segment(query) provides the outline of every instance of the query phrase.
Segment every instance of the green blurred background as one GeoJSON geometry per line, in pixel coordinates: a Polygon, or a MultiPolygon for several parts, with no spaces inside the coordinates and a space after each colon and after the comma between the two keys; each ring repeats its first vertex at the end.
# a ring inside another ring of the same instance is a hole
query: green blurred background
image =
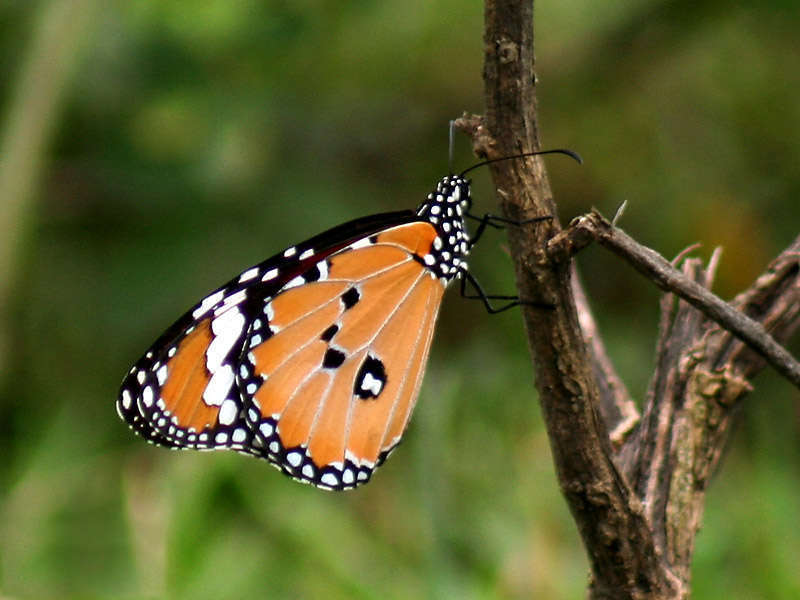
{"type": "MultiPolygon", "coordinates": [[[[324,493],[289,481],[262,462],[227,453],[173,453],[144,444],[119,421],[113,408],[118,384],[129,366],[171,321],[218,283],[290,244],[358,215],[414,207],[447,169],[447,121],[465,111],[482,112],[482,4],[452,0],[321,1],[231,0],[188,1],[5,0],[0,3],[0,298],[5,314],[0,327],[0,588],[4,597],[169,598],[582,598],[588,569],[575,527],[557,490],[517,311],[493,317],[451,292],[446,301],[417,413],[404,443],[366,488],[343,494],[324,493]]],[[[627,198],[624,228],[669,258],[694,241],[702,241],[701,257],[724,245],[716,290],[725,298],[743,289],[798,232],[800,180],[800,6],[795,1],[691,2],[561,0],[537,3],[537,48],[542,142],[545,147],[572,147],[584,156],[583,168],[559,156],[547,159],[563,221],[596,206],[609,215],[627,198]]],[[[695,598],[794,598],[800,596],[800,446],[797,390],[766,370],[755,382],[724,464],[710,491],[693,570],[695,598]]],[[[658,294],[651,284],[599,248],[581,254],[580,268],[613,358],[635,397],[642,397],[651,368],[658,294]]],[[[470,263],[488,290],[513,290],[513,276],[502,235],[489,233],[470,263]]],[[[486,171],[475,173],[476,212],[495,208],[486,171]]],[[[457,139],[456,167],[474,163],[466,137],[457,139]]]]}

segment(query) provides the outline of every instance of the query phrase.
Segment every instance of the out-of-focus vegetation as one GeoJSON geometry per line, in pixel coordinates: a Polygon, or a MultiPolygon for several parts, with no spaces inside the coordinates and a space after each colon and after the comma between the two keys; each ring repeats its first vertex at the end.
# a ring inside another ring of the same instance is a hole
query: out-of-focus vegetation
{"type": "MultiPolygon", "coordinates": [[[[448,295],[416,416],[403,445],[365,488],[345,494],[329,494],[290,482],[264,463],[232,454],[172,453],[143,444],[118,420],[113,406],[119,382],[129,366],[173,319],[215,285],[291,243],[363,214],[413,207],[447,169],[447,121],[464,111],[481,112],[482,5],[453,0],[300,2],[243,0],[108,2],[97,0],[6,1],[0,5],[0,133],[4,150],[42,142],[11,175],[29,176],[30,199],[0,197],[4,207],[21,200],[19,213],[0,233],[11,258],[0,277],[8,288],[0,408],[0,591],[12,597],[577,598],[584,594],[588,566],[577,533],[557,489],[517,312],[488,317],[479,305],[448,295]],[[58,60],[32,61],[45,39],[56,51],[75,52],[70,70],[55,84],[45,68],[58,60]],[[29,79],[53,97],[19,104],[21,84],[29,79]],[[53,127],[19,131],[20,117],[52,120],[53,127]],[[60,9],[66,12],[44,36],[42,19],[60,9]]],[[[583,168],[561,157],[547,159],[563,220],[596,206],[609,215],[627,198],[624,228],[668,257],[699,240],[705,257],[716,244],[725,246],[715,290],[727,298],[747,284],[798,233],[800,182],[800,4],[783,0],[741,3],[629,0],[618,3],[537,1],[538,86],[543,146],[574,148],[586,159],[583,168]]],[[[794,598],[800,596],[798,393],[767,371],[756,380],[729,454],[711,489],[693,573],[696,598],[794,598]]],[[[600,249],[590,247],[580,257],[581,271],[614,359],[636,397],[646,388],[656,328],[657,294],[652,285],[600,249]]],[[[502,235],[489,233],[470,263],[487,289],[505,293],[514,287],[502,235]]],[[[478,211],[493,209],[487,173],[475,173],[478,211]]],[[[456,167],[473,163],[467,140],[460,139],[456,167]]]]}

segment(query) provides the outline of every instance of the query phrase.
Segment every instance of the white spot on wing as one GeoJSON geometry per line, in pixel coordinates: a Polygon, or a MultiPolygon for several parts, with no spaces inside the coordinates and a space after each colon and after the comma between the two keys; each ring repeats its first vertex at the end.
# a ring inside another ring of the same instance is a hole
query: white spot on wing
{"type": "Polygon", "coordinates": [[[269,281],[276,278],[277,277],[279,272],[278,268],[274,268],[269,270],[262,276],[261,281],[264,282],[269,281]]]}
{"type": "Polygon", "coordinates": [[[310,257],[314,255],[314,250],[310,248],[306,250],[299,255],[299,260],[303,260],[310,257]]]}
{"type": "Polygon", "coordinates": [[[230,295],[225,298],[223,304],[219,308],[215,309],[215,316],[217,316],[229,309],[229,308],[238,304],[245,300],[247,296],[247,289],[242,289],[230,295]]]}
{"type": "Polygon", "coordinates": [[[213,374],[215,373],[227,356],[237,340],[241,336],[245,323],[245,317],[239,310],[234,308],[222,314],[214,319],[211,324],[212,331],[215,335],[206,352],[208,371],[213,374]]]}
{"type": "Polygon", "coordinates": [[[335,474],[331,472],[327,472],[322,475],[320,481],[324,484],[333,487],[337,486],[339,483],[339,481],[335,474]]]}
{"type": "Polygon", "coordinates": [[[370,392],[375,396],[379,395],[380,392],[383,386],[383,382],[379,379],[375,378],[371,373],[367,372],[361,384],[361,389],[370,392]]]}
{"type": "Polygon", "coordinates": [[[349,246],[352,249],[357,249],[367,247],[373,245],[367,236],[358,240],[349,246]]]}
{"type": "Polygon", "coordinates": [[[320,274],[318,280],[325,280],[328,275],[328,267],[327,262],[323,260],[316,265],[320,274]]]}
{"type": "Polygon", "coordinates": [[[122,391],[121,397],[121,401],[122,405],[125,410],[130,410],[132,403],[132,399],[130,394],[127,389],[122,391]]]}
{"type": "Polygon", "coordinates": [[[146,407],[151,407],[154,402],[154,397],[153,390],[151,386],[146,386],[142,392],[142,401],[146,407]]]}
{"type": "Polygon", "coordinates": [[[294,451],[286,454],[286,460],[292,467],[296,467],[300,465],[302,461],[302,455],[299,451],[294,451]]]}
{"type": "Polygon", "coordinates": [[[250,280],[254,278],[258,275],[259,269],[256,267],[252,267],[254,268],[249,269],[240,275],[239,279],[239,283],[245,282],[250,280]]]}
{"type": "Polygon", "coordinates": [[[208,310],[222,299],[224,295],[224,290],[218,290],[218,291],[205,298],[198,307],[193,311],[192,315],[194,319],[197,319],[208,311],[208,310]]]}
{"type": "Polygon", "coordinates": [[[156,373],[157,380],[159,385],[163,386],[167,378],[167,366],[163,364],[156,373]]]}
{"type": "Polygon", "coordinates": [[[302,285],[307,281],[300,275],[294,278],[285,284],[283,289],[288,289],[302,285]]]}
{"type": "Polygon", "coordinates": [[[288,248],[284,251],[283,255],[285,258],[289,258],[293,256],[297,253],[297,248],[293,246],[288,248]]]}
{"type": "Polygon", "coordinates": [[[223,425],[231,425],[235,421],[237,414],[237,407],[235,402],[230,399],[226,399],[221,404],[218,416],[219,423],[223,425]]]}
{"type": "Polygon", "coordinates": [[[230,365],[223,365],[212,376],[207,385],[203,393],[203,399],[206,404],[212,406],[221,406],[227,395],[234,381],[234,374],[230,365]]]}

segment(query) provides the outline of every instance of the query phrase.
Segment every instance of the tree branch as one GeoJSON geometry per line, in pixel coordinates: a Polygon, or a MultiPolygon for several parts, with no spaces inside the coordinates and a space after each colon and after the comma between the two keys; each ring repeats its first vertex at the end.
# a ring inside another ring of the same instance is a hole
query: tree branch
{"type": "MultiPolygon", "coordinates": [[[[655,252],[639,244],[595,212],[573,221],[565,231],[560,226],[542,161],[537,157],[489,165],[504,214],[514,221],[550,214],[553,220],[508,229],[511,253],[515,263],[519,296],[537,303],[522,308],[537,386],[560,486],[580,531],[592,567],[590,598],[688,598],[691,560],[695,536],[701,522],[706,487],[722,456],[735,414],[733,409],[751,388],[748,379],[768,362],[798,386],[800,382],[800,366],[780,344],[800,326],[800,236],[751,287],[728,305],[709,291],[720,252],[715,252],[706,270],[697,258],[684,259],[681,272],[655,252]],[[655,369],[640,419],[604,348],[587,300],[571,266],[574,254],[595,240],[631,263],[669,293],[662,299],[655,369]]],[[[471,135],[476,155],[491,158],[505,157],[538,149],[533,63],[532,5],[525,0],[486,0],[485,36],[486,117],[464,116],[456,125],[471,135]]]]}
{"type": "Polygon", "coordinates": [[[614,448],[618,448],[639,420],[639,413],[624,383],[617,373],[606,351],[605,346],[590,307],[588,299],[580,282],[577,271],[573,261],[571,280],[580,326],[587,343],[594,377],[598,384],[600,397],[598,408],[609,434],[610,440],[614,448]]]}
{"type": "Polygon", "coordinates": [[[762,325],[708,291],[705,287],[682,274],[660,255],[651,249],[640,244],[621,230],[615,227],[595,210],[586,215],[574,219],[569,228],[550,240],[548,248],[554,258],[562,259],[580,249],[588,240],[593,239],[623,258],[664,290],[676,294],[697,308],[712,320],[733,333],[759,354],[780,373],[800,388],[800,365],[791,354],[770,336],[762,325]]]}
{"type": "MultiPolygon", "coordinates": [[[[659,557],[644,512],[635,494],[615,465],[607,429],[594,407],[599,406],[600,394],[578,318],[568,263],[552,261],[545,251],[546,241],[561,230],[542,161],[535,157],[525,160],[497,162],[490,167],[505,216],[516,221],[551,214],[554,218],[545,224],[509,228],[510,249],[515,263],[519,296],[556,307],[550,310],[526,305],[523,314],[536,374],[536,380],[560,485],[584,540],[593,572],[592,594],[596,598],[639,598],[645,590],[672,597],[677,584],[659,557]]],[[[490,158],[511,155],[538,149],[533,63],[533,16],[531,3],[526,0],[490,1],[486,1],[484,78],[486,93],[486,118],[462,118],[456,125],[471,134],[477,154],[490,158]]]]}

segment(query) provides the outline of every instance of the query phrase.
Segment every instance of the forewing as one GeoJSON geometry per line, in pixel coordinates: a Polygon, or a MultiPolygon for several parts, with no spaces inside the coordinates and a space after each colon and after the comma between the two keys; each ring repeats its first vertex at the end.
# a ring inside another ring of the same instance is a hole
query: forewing
{"type": "Polygon", "coordinates": [[[249,407],[249,397],[240,390],[239,364],[244,353],[245,342],[251,335],[263,305],[282,289],[304,285],[313,279],[317,264],[323,264],[326,257],[369,235],[401,223],[413,221],[417,218],[411,210],[370,216],[344,224],[290,248],[245,271],[209,295],[185,314],[159,338],[132,368],[123,381],[117,401],[117,409],[121,417],[138,433],[153,443],[175,448],[216,449],[235,449],[260,456],[264,452],[253,445],[259,443],[244,417],[249,407]]]}
{"type": "Polygon", "coordinates": [[[246,418],[255,435],[253,446],[269,461],[291,476],[327,489],[347,489],[366,482],[400,440],[416,401],[445,284],[425,264],[438,233],[430,223],[419,221],[396,226],[360,240],[315,264],[306,274],[291,281],[274,296],[263,299],[259,316],[253,319],[237,375],[248,408],[246,418]]]}

